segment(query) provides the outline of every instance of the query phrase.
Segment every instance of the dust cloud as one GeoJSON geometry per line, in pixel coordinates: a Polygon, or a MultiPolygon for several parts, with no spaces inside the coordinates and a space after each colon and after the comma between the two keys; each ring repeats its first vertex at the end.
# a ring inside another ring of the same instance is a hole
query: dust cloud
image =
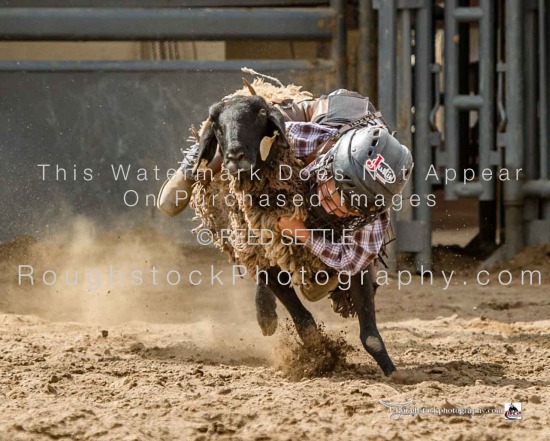
{"type": "Polygon", "coordinates": [[[217,250],[179,244],[149,227],[101,231],[85,218],[77,218],[69,227],[43,240],[24,236],[0,246],[0,440],[43,441],[54,439],[103,440],[107,441],[244,439],[393,440],[440,438],[466,441],[500,439],[543,439],[550,421],[547,409],[550,396],[548,296],[549,250],[543,246],[527,250],[510,263],[510,270],[536,264],[546,277],[540,286],[522,286],[516,277],[509,286],[476,286],[471,270],[478,262],[445,254],[435,264],[463,268],[465,284],[456,284],[443,293],[439,287],[411,285],[399,291],[383,286],[377,292],[377,318],[382,336],[398,371],[387,378],[360,345],[357,320],[343,319],[332,312],[327,302],[306,303],[318,321],[325,323],[323,345],[303,348],[283,308],[278,305],[279,328],[273,337],[263,337],[255,319],[253,282],[243,278],[234,284],[194,285],[184,278],[174,287],[164,277],[171,268],[187,275],[193,269],[208,274],[212,265],[228,271],[229,265],[217,250]],[[392,419],[381,401],[397,403],[412,401],[416,407],[496,409],[502,411],[505,402],[522,402],[523,421],[506,421],[502,414],[441,416],[419,415],[392,419]],[[63,280],[65,271],[98,269],[104,279],[95,290],[83,283],[70,286],[61,280],[49,286],[39,279],[45,270],[53,270],[63,280]],[[36,284],[18,284],[18,268],[22,264],[33,266],[36,284]],[[108,265],[114,265],[121,275],[120,283],[108,283],[108,265]],[[145,274],[154,266],[159,269],[158,284],[145,283],[145,274]],[[127,275],[130,270],[142,270],[144,283],[137,287],[127,275]]]}

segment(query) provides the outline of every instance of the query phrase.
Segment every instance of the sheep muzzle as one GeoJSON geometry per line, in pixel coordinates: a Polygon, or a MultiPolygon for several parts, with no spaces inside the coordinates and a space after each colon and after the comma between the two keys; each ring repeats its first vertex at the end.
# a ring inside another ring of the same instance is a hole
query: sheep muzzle
{"type": "Polygon", "coordinates": [[[249,170],[255,165],[255,161],[247,156],[247,149],[238,144],[230,146],[225,152],[224,155],[224,165],[227,170],[232,174],[236,174],[245,170],[249,170]]]}

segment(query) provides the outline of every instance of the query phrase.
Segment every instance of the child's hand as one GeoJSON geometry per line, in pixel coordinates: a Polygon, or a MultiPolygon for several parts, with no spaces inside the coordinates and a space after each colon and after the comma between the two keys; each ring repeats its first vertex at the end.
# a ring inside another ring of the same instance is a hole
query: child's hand
{"type": "Polygon", "coordinates": [[[309,238],[310,234],[302,220],[293,219],[283,216],[278,219],[278,226],[281,231],[288,236],[289,234],[302,242],[304,242],[309,238]]]}

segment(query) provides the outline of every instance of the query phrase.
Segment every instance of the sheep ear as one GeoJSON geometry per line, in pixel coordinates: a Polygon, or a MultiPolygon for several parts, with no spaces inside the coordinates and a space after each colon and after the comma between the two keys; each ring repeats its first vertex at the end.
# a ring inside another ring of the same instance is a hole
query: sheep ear
{"type": "Polygon", "coordinates": [[[262,161],[266,161],[270,153],[271,149],[272,146],[279,134],[280,133],[276,130],[273,135],[272,137],[266,136],[261,140],[260,145],[260,156],[262,161]]]}
{"type": "Polygon", "coordinates": [[[270,107],[268,111],[268,116],[269,124],[272,126],[273,132],[277,131],[278,135],[276,139],[276,146],[283,148],[291,148],[286,137],[286,132],[284,119],[280,111],[273,107],[270,107]]]}
{"type": "Polygon", "coordinates": [[[193,174],[200,168],[207,166],[213,159],[216,153],[217,149],[218,142],[213,128],[213,122],[209,119],[205,124],[202,133],[200,137],[199,145],[200,145],[198,157],[195,165],[193,169],[193,174]]]}
{"type": "Polygon", "coordinates": [[[218,141],[215,135],[214,126],[214,120],[216,122],[226,102],[220,101],[209,107],[209,117],[204,126],[200,137],[199,144],[200,145],[198,157],[192,173],[195,173],[199,168],[207,166],[214,158],[217,151],[218,141]]]}

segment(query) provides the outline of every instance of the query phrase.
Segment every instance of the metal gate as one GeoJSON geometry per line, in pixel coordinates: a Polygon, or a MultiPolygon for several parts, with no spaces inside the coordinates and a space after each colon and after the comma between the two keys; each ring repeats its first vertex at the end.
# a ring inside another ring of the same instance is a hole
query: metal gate
{"type": "MultiPolygon", "coordinates": [[[[425,199],[435,186],[444,186],[445,200],[453,200],[466,196],[477,197],[479,204],[479,233],[469,246],[483,256],[494,250],[491,260],[513,256],[527,244],[550,243],[549,117],[548,102],[549,73],[548,0],[529,1],[513,0],[445,0],[444,5],[431,0],[385,0],[374,3],[379,15],[379,106],[390,124],[398,129],[398,136],[403,143],[412,147],[416,165],[412,190],[425,199]],[[454,170],[459,177],[470,167],[478,178],[467,182],[460,180],[445,182],[442,178],[447,170],[454,170]],[[514,171],[519,168],[518,179],[503,180],[479,178],[484,169],[496,177],[504,168],[514,171]],[[436,39],[438,29],[444,33],[441,62],[436,63],[436,52],[439,48],[436,39]],[[437,178],[428,172],[432,163],[439,172],[437,178]],[[437,117],[440,107],[445,115],[443,121],[438,123],[437,117]],[[470,57],[473,52],[478,54],[478,63],[471,63],[470,57]],[[468,125],[475,113],[477,121],[473,129],[468,125]]],[[[431,214],[426,202],[409,212],[398,212],[396,226],[398,234],[397,251],[415,253],[417,270],[431,268],[431,214]]]]}

